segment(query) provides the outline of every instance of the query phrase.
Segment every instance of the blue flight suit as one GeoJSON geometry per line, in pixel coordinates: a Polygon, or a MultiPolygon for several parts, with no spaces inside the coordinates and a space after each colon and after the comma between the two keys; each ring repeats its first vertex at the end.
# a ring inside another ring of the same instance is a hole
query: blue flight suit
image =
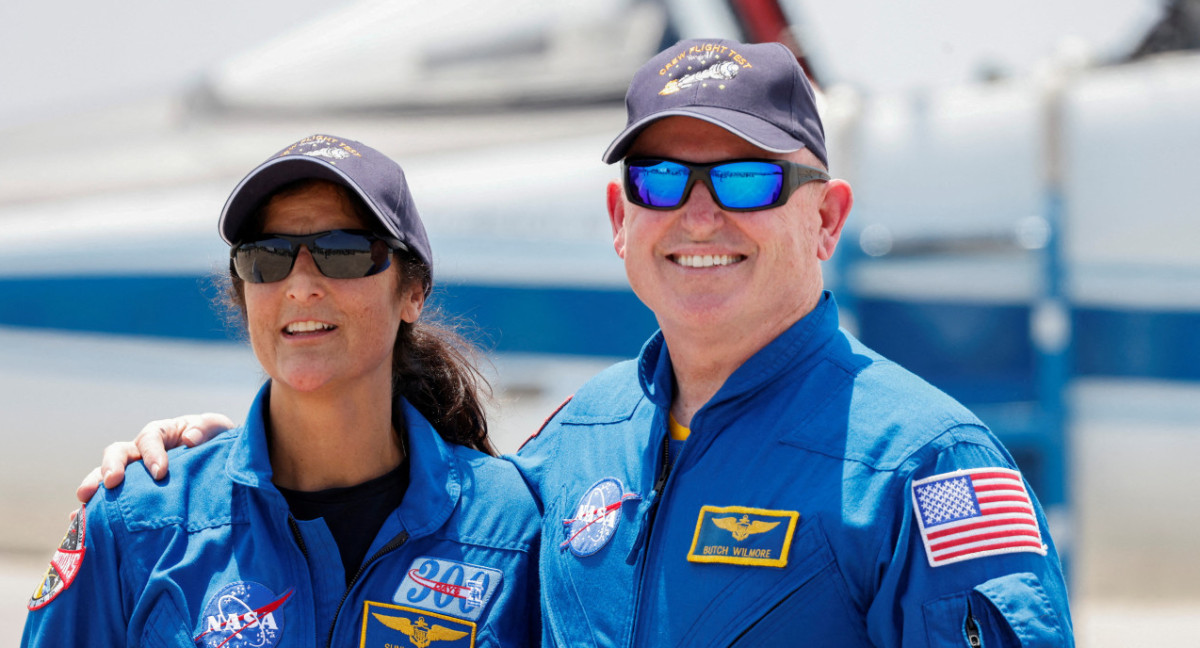
{"type": "Polygon", "coordinates": [[[540,562],[545,645],[566,646],[803,646],[807,647],[910,646],[1059,646],[1074,645],[1066,589],[1044,514],[998,440],[966,408],[839,329],[835,302],[827,292],[814,310],[744,363],[691,419],[690,434],[676,458],[664,443],[674,378],[662,333],[650,339],[637,359],[607,369],[580,389],[519,452],[516,462],[542,502],[545,518],[540,562]]]}
{"type": "Polygon", "coordinates": [[[444,441],[411,405],[404,401],[410,480],[401,504],[384,522],[356,579],[348,589],[338,549],[324,520],[294,520],[281,493],[273,486],[263,419],[266,386],[255,401],[245,424],[199,447],[172,451],[170,477],[155,483],[144,470],[130,470],[122,487],[97,493],[82,511],[87,520],[67,540],[83,533],[83,550],[59,551],[47,580],[34,595],[22,643],[26,646],[254,647],[355,646],[505,646],[537,644],[539,637],[538,583],[535,572],[541,522],[534,501],[512,464],[444,441]]]}

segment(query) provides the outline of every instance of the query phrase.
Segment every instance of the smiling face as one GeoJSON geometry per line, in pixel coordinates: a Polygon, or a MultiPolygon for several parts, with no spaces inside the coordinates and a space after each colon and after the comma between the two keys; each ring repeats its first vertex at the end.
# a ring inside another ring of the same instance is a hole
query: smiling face
{"type": "MultiPolygon", "coordinates": [[[[251,345],[260,363],[276,384],[303,392],[336,387],[351,387],[360,381],[391,380],[392,351],[401,321],[414,322],[419,317],[425,292],[414,281],[402,288],[398,264],[393,263],[386,271],[365,278],[331,279],[321,274],[307,249],[301,249],[290,274],[279,282],[244,285],[245,307],[251,345]]],[[[314,182],[294,191],[280,193],[268,201],[261,230],[266,233],[301,235],[336,229],[368,229],[341,188],[328,182],[314,182]]]]}
{"type": "MultiPolygon", "coordinates": [[[[638,297],[654,311],[668,339],[675,332],[739,337],[760,347],[814,308],[822,288],[820,261],[827,260],[835,247],[850,206],[849,186],[838,180],[808,183],[796,191],[787,203],[776,208],[749,212],[726,212],[719,207],[704,186],[697,182],[682,207],[669,211],[649,210],[629,203],[618,183],[609,185],[608,202],[616,252],[624,260],[629,281],[638,297]]],[[[657,121],[640,134],[628,157],[661,157],[701,163],[740,158],[783,159],[814,166],[821,164],[806,150],[784,155],[764,151],[718,126],[687,117],[670,117],[657,121]]]]}

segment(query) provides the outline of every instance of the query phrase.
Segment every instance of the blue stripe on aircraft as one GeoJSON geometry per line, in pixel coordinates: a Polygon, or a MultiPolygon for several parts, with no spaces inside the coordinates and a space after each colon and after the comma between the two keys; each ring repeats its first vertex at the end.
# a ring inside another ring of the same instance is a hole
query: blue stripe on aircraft
{"type": "Polygon", "coordinates": [[[223,340],[232,338],[212,303],[219,290],[210,278],[197,276],[87,276],[12,278],[0,279],[0,324],[35,328],[200,340],[223,340]]]}
{"type": "MultiPolygon", "coordinates": [[[[871,298],[857,300],[860,332],[865,343],[969,403],[1033,398],[1033,359],[1028,328],[1029,311],[1025,306],[948,302],[913,302],[871,298]]],[[[220,291],[211,278],[194,276],[100,276],[0,278],[0,325],[195,340],[223,340],[236,337],[212,304],[220,291]]],[[[431,305],[474,324],[483,345],[496,351],[631,357],[657,326],[652,315],[629,290],[474,285],[443,282],[434,292],[431,305]]],[[[1075,375],[1200,380],[1200,311],[1155,310],[1078,307],[1073,311],[1075,375]]]]}
{"type": "MultiPolygon", "coordinates": [[[[1035,358],[1029,327],[1030,309],[1023,305],[933,301],[924,302],[863,298],[857,300],[861,339],[874,349],[969,403],[1030,400],[1036,397],[1035,358]]],[[[1137,308],[1122,309],[1075,305],[1072,312],[1074,375],[1200,381],[1200,311],[1160,310],[1137,308]]]]}
{"type": "MultiPolygon", "coordinates": [[[[226,327],[221,288],[211,276],[87,276],[0,278],[0,325],[87,332],[200,340],[222,340],[238,338],[237,324],[226,327]]],[[[435,288],[429,307],[447,315],[452,324],[455,317],[466,319],[466,336],[498,351],[624,357],[636,355],[645,339],[658,328],[653,316],[629,290],[468,285],[443,282],[435,288]]]]}

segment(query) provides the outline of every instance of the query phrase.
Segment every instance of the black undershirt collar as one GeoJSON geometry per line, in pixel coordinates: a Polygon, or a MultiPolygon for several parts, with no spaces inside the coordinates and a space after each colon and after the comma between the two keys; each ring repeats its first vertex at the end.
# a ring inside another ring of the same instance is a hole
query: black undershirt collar
{"type": "Polygon", "coordinates": [[[292,515],[299,520],[323,519],[333,536],[341,557],[347,586],[354,577],[366,558],[366,554],[387,517],[400,505],[409,482],[408,464],[407,459],[393,470],[381,476],[353,486],[314,491],[299,491],[276,486],[287,502],[292,515]]]}

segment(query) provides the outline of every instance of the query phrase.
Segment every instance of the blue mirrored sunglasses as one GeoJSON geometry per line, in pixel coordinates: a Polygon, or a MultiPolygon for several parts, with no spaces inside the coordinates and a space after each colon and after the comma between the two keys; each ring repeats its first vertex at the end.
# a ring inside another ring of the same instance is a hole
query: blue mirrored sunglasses
{"type": "Polygon", "coordinates": [[[739,159],[700,164],[661,158],[633,158],[622,162],[625,189],[628,199],[636,205],[657,210],[671,210],[680,207],[687,199],[695,182],[704,184],[720,208],[730,211],[754,211],[772,208],[785,204],[795,190],[809,182],[830,180],[830,176],[822,170],[784,160],[762,159],[739,159]]]}
{"type": "Polygon", "coordinates": [[[252,283],[270,283],[283,280],[289,275],[301,248],[308,248],[318,270],[326,277],[338,279],[361,278],[377,274],[389,268],[392,250],[405,248],[397,242],[391,244],[368,231],[352,230],[331,230],[304,235],[267,234],[257,239],[236,244],[231,250],[231,270],[242,280],[252,283]]]}

